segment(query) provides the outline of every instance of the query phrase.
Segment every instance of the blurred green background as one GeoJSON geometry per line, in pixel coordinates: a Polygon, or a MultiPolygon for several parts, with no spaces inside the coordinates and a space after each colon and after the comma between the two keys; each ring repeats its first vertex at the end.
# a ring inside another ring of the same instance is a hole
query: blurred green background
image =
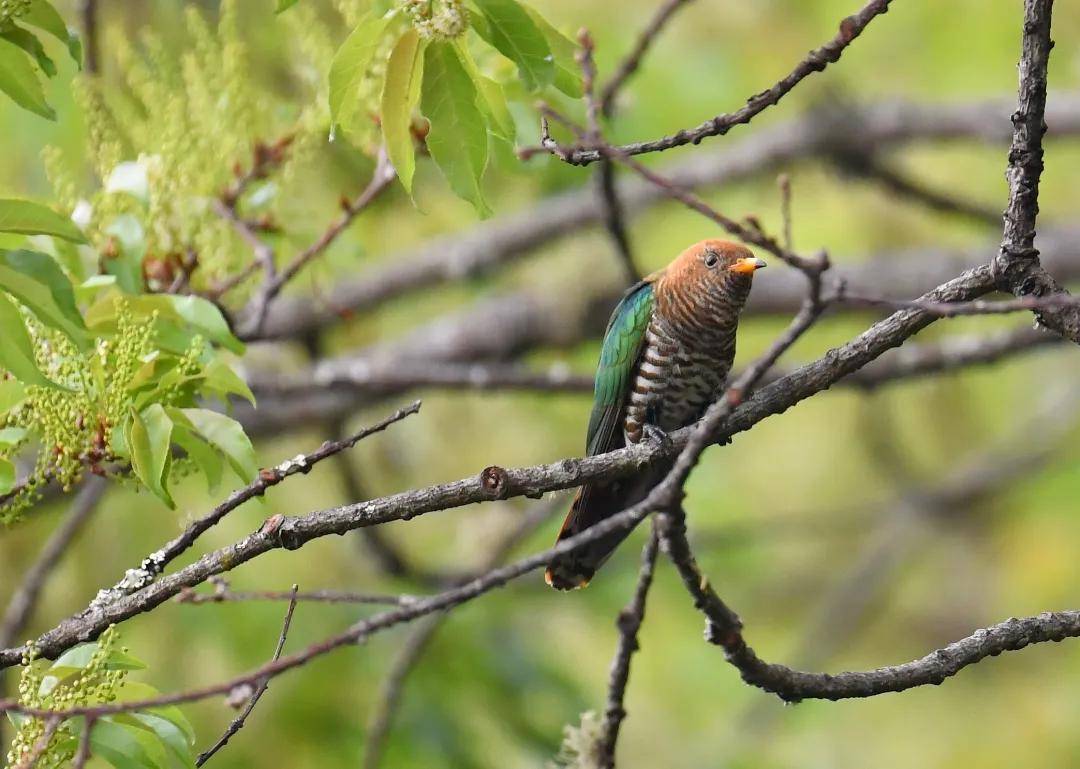
{"type": "MultiPolygon", "coordinates": [[[[1080,538],[1077,430],[1064,429],[1056,456],[993,497],[946,516],[924,515],[917,498],[898,514],[896,498],[915,485],[934,486],[990,446],[1021,454],[1047,424],[1036,416],[1059,391],[1075,391],[1080,366],[1072,350],[1057,348],[1015,361],[866,393],[829,391],[707,453],[688,486],[689,523],[703,570],[745,621],[748,641],[767,659],[839,671],[906,661],[1000,619],[1077,606],[1080,538]],[[852,582],[852,569],[884,560],[880,585],[861,582],[868,605],[853,622],[840,617],[810,636],[837,584],[852,582]]],[[[1062,765],[1080,764],[1080,643],[1045,645],[981,663],[942,685],[864,700],[788,706],[742,684],[719,650],[702,641],[702,623],[670,566],[661,560],[632,672],[619,754],[622,767],[908,767],[1062,765]]],[[[603,706],[608,668],[616,644],[615,616],[632,591],[643,532],[636,532],[586,591],[557,595],[534,574],[452,612],[407,684],[384,767],[539,767],[556,753],[564,726],[603,706]]],[[[679,13],[631,84],[612,135],[621,140],[655,137],[730,109],[785,74],[799,57],[833,35],[839,19],[855,10],[856,0],[698,0],[679,13]]],[[[832,97],[859,103],[895,97],[944,102],[1014,94],[1020,30],[1018,2],[899,0],[824,75],[815,75],[771,111],[710,145],[732,140],[832,97]]],[[[469,475],[490,464],[531,465],[581,453],[589,402],[585,396],[430,391],[420,415],[361,445],[348,456],[372,494],[384,494],[469,475]]],[[[214,761],[219,766],[357,767],[377,689],[407,630],[399,628],[275,680],[246,727],[214,761]]],[[[840,264],[889,248],[994,243],[999,230],[925,210],[810,158],[792,166],[795,244],[804,251],[826,246],[840,264]]],[[[122,641],[150,665],[145,677],[165,692],[220,680],[260,664],[273,652],[283,605],[168,605],[122,625],[122,641]]],[[[151,496],[116,488],[49,584],[32,630],[51,628],[214,502],[196,484],[187,483],[173,514],[151,496]]],[[[604,233],[594,230],[558,242],[491,276],[397,300],[333,335],[331,350],[389,341],[421,322],[517,286],[572,292],[580,282],[617,284],[619,267],[604,233]]],[[[476,216],[421,161],[418,211],[398,189],[365,214],[296,291],[309,293],[406,245],[473,224],[476,216]]],[[[66,63],[48,91],[61,119],[50,124],[0,100],[0,196],[50,197],[39,152],[48,144],[81,158],[86,138],[66,63]]],[[[315,541],[297,552],[272,552],[228,575],[235,589],[329,588],[407,592],[416,586],[380,576],[356,536],[315,541]]],[[[386,530],[414,560],[436,568],[478,564],[488,544],[538,501],[517,500],[432,514],[386,530]]],[[[916,145],[889,156],[926,182],[1000,210],[1006,201],[1004,145],[916,145]]],[[[271,0],[242,0],[243,36],[250,49],[251,76],[282,115],[304,107],[288,76],[296,21],[273,16],[271,0]]],[[[653,0],[534,0],[559,29],[590,28],[597,42],[600,73],[609,73],[657,2],[653,0]]],[[[350,501],[330,463],[271,492],[264,507],[250,503],[204,537],[193,556],[243,537],[272,512],[299,513],[350,501]]],[[[364,184],[368,161],[329,145],[318,152],[285,224],[300,243],[330,220],[338,194],[364,184]]],[[[661,268],[686,244],[716,234],[713,224],[675,203],[635,216],[629,227],[642,268],[661,268]]],[[[547,193],[590,183],[590,172],[537,158],[521,169],[493,168],[487,189],[498,216],[532,205],[547,193]]],[[[149,28],[179,51],[185,46],[180,0],[139,3],[102,0],[103,26],[133,39],[149,28]]],[[[0,535],[0,599],[12,589],[65,508],[63,503],[34,511],[0,535]]],[[[1049,141],[1040,222],[1075,222],[1077,142],[1049,141]]],[[[707,192],[709,202],[730,215],[756,214],[771,229],[780,223],[775,175],[707,192]]],[[[1080,88],[1080,8],[1058,3],[1050,84],[1057,91],[1080,88]]],[[[364,609],[311,604],[298,607],[288,648],[297,649],[353,623],[364,609]]],[[[841,315],[820,325],[785,357],[787,364],[808,361],[859,332],[871,319],[841,315]]],[[[310,428],[259,442],[260,460],[268,465],[319,445],[325,434],[310,428]]],[[[203,744],[210,744],[234,715],[218,700],[187,707],[203,744]]],[[[920,336],[925,340],[1028,322],[1016,317],[942,321],[920,336]]],[[[762,351],[784,321],[752,318],[740,330],[740,361],[762,351]]],[[[590,372],[599,348],[596,341],[534,356],[590,372]]],[[[303,0],[338,41],[345,31],[329,4],[303,0]]],[[[561,510],[519,550],[533,553],[553,540],[561,510]]],[[[350,425],[368,423],[389,410],[387,403],[352,415],[350,425]]],[[[518,109],[528,144],[533,124],[527,103],[518,109]]],[[[105,78],[117,75],[104,44],[105,78]]],[[[662,160],[691,157],[688,147],[662,160]]],[[[212,19],[216,3],[198,3],[212,19]]]]}

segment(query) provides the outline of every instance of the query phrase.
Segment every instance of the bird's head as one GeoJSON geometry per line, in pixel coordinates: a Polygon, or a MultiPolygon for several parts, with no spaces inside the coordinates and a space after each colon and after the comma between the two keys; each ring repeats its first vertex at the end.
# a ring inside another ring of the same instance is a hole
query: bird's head
{"type": "Polygon", "coordinates": [[[686,292],[703,300],[707,297],[732,303],[739,309],[749,293],[755,271],[766,266],[765,262],[754,256],[750,250],[739,244],[724,240],[708,239],[699,242],[684,250],[664,272],[664,280],[679,293],[686,292]]]}

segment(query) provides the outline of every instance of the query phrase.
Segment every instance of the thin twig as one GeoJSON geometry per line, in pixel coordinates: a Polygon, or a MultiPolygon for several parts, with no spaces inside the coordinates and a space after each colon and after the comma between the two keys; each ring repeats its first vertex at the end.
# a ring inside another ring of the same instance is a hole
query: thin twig
{"type": "MultiPolygon", "coordinates": [[[[673,456],[696,429],[692,427],[670,433],[670,445],[637,444],[601,455],[555,462],[537,467],[510,469],[492,466],[480,473],[460,480],[300,516],[275,517],[253,534],[227,547],[209,553],[196,562],[145,587],[137,593],[92,605],[89,609],[59,624],[33,642],[43,656],[51,657],[74,645],[96,637],[112,624],[147,611],[174,596],[184,587],[191,587],[277,548],[296,549],[313,539],[395,520],[406,520],[436,510],[516,496],[534,496],[600,479],[613,479],[639,472],[641,467],[673,456]]],[[[936,320],[934,316],[915,310],[902,310],[876,323],[866,331],[817,360],[761,388],[728,415],[712,425],[711,440],[722,441],[826,389],[881,356],[936,320]]],[[[993,280],[988,265],[970,270],[923,296],[925,301],[966,301],[993,290],[993,280]]],[[[0,650],[0,668],[18,664],[25,650],[21,647],[0,650]]]]}
{"type": "Polygon", "coordinates": [[[846,672],[834,674],[804,672],[761,660],[742,637],[742,624],[738,617],[716,594],[708,580],[696,566],[681,523],[662,520],[663,541],[697,607],[708,619],[707,640],[723,648],[726,660],[738,669],[746,683],[775,694],[788,703],[807,699],[835,700],[868,697],[890,692],[898,692],[925,685],[937,685],[966,667],[1006,651],[1019,650],[1031,644],[1080,637],[1080,611],[1046,612],[1034,617],[1014,618],[980,630],[969,636],[908,663],[861,672],[846,672]]]}
{"type": "Polygon", "coordinates": [[[630,673],[632,655],[639,650],[638,633],[645,618],[646,598],[652,583],[655,564],[658,551],[658,536],[654,525],[642,550],[640,571],[634,594],[628,605],[619,613],[616,624],[620,634],[617,650],[610,669],[607,700],[600,741],[600,753],[601,765],[607,769],[614,769],[616,746],[621,725],[627,714],[624,704],[625,695],[630,673]]]}
{"type": "MultiPolygon", "coordinates": [[[[195,763],[195,767],[201,767],[215,754],[226,745],[229,741],[245,724],[247,719],[269,686],[270,678],[265,678],[258,686],[249,698],[243,710],[229,725],[225,731],[215,744],[198,756],[195,763]]],[[[273,654],[272,661],[277,661],[280,657],[284,648],[297,602],[298,585],[294,584],[291,591],[292,596],[287,609],[280,634],[273,654]]]]}
{"type": "MultiPolygon", "coordinates": [[[[748,123],[756,116],[779,101],[804,79],[812,73],[824,70],[829,64],[838,61],[845,48],[859,35],[873,19],[887,11],[891,0],[871,0],[859,11],[841,21],[838,32],[832,40],[807,54],[790,73],[768,89],[752,96],[744,107],[733,112],[719,115],[692,129],[684,129],[672,135],[655,140],[624,145],[616,148],[621,154],[630,155],[657,152],[688,144],[697,144],[706,138],[725,134],[734,126],[748,123]]],[[[603,158],[603,153],[594,148],[581,146],[570,149],[561,159],[575,165],[587,165],[603,158]]]]}
{"type": "Polygon", "coordinates": [[[46,719],[43,732],[31,747],[29,751],[21,757],[17,763],[13,765],[12,769],[32,769],[48,748],[57,730],[64,719],[58,716],[41,716],[46,719]]]}
{"type": "Polygon", "coordinates": [[[96,719],[88,717],[85,721],[83,730],[80,736],[78,748],[72,764],[73,769],[83,769],[92,756],[92,731],[96,722],[96,719]]]}
{"type": "MultiPolygon", "coordinates": [[[[314,465],[327,458],[351,448],[362,439],[382,431],[419,411],[421,402],[417,401],[402,408],[375,424],[364,428],[347,438],[338,441],[326,442],[318,449],[306,455],[299,455],[272,468],[262,468],[255,480],[232,494],[208,514],[188,525],[184,532],[144,559],[138,569],[129,569],[122,580],[111,588],[99,591],[88,611],[116,601],[120,597],[132,594],[152,583],[156,576],[162,573],[165,567],[186,550],[204,533],[245,502],[265,494],[267,490],[295,474],[309,472],[314,465]]],[[[263,527],[272,531],[279,519],[271,518],[263,527]]]]}
{"type": "Polygon", "coordinates": [[[372,176],[367,186],[355,199],[345,204],[341,216],[334,222],[310,245],[298,254],[279,271],[266,279],[244,313],[245,321],[244,330],[238,335],[246,339],[258,336],[261,332],[270,304],[288,282],[310,262],[324,252],[397,176],[384,148],[380,149],[372,176]]]}
{"type": "Polygon", "coordinates": [[[215,583],[215,591],[210,593],[198,593],[190,589],[181,591],[175,599],[177,603],[194,605],[241,602],[268,602],[293,601],[309,603],[376,605],[403,605],[416,599],[407,595],[391,595],[360,593],[332,590],[323,590],[303,592],[275,591],[233,591],[225,584],[215,583]]]}

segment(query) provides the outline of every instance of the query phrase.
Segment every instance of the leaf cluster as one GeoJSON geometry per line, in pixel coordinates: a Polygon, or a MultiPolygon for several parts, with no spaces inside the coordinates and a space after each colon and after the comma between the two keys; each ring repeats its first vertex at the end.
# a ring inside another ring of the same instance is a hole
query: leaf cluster
{"type": "Polygon", "coordinates": [[[81,66],[82,55],[81,42],[77,34],[68,29],[59,13],[48,0],[0,0],[0,91],[21,107],[50,120],[56,120],[56,113],[47,101],[39,74],[52,78],[57,74],[57,68],[38,36],[43,33],[55,38],[65,45],[72,59],[81,66]]]}
{"type": "Polygon", "coordinates": [[[375,125],[380,129],[381,139],[405,189],[411,194],[418,146],[428,153],[455,193],[472,204],[482,216],[490,213],[481,185],[491,155],[513,147],[518,132],[508,103],[552,87],[573,98],[582,94],[574,60],[575,45],[532,8],[512,0],[403,0],[384,12],[376,7],[363,16],[338,50],[329,72],[329,102],[332,121],[349,137],[363,142],[375,125]],[[483,56],[492,54],[516,65],[516,82],[483,75],[474,58],[473,47],[483,56]]]}
{"type": "MultiPolygon", "coordinates": [[[[116,628],[109,628],[96,643],[76,646],[52,662],[36,659],[32,652],[25,658],[19,685],[19,703],[25,707],[47,710],[59,710],[154,698],[160,693],[147,683],[128,681],[130,671],[144,670],[146,666],[117,645],[116,628]]],[[[194,767],[194,730],[177,706],[164,706],[136,712],[105,715],[93,720],[89,741],[92,754],[119,769],[175,769],[179,767],[194,767]]],[[[74,758],[87,725],[87,718],[81,716],[62,720],[34,765],[49,768],[65,766],[74,758]]],[[[46,719],[9,712],[9,718],[18,730],[7,757],[7,766],[13,766],[30,757],[47,730],[46,719]]]]}

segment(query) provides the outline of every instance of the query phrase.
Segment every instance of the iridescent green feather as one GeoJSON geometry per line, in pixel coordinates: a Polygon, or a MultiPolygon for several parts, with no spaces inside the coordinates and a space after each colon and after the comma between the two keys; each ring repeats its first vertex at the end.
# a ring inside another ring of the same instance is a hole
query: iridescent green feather
{"type": "Polygon", "coordinates": [[[607,452],[623,445],[623,418],[624,406],[645,338],[654,305],[654,290],[651,282],[641,281],[629,289],[615,309],[609,321],[603,344],[595,380],[594,403],[587,434],[587,455],[593,455],[607,452]]]}

